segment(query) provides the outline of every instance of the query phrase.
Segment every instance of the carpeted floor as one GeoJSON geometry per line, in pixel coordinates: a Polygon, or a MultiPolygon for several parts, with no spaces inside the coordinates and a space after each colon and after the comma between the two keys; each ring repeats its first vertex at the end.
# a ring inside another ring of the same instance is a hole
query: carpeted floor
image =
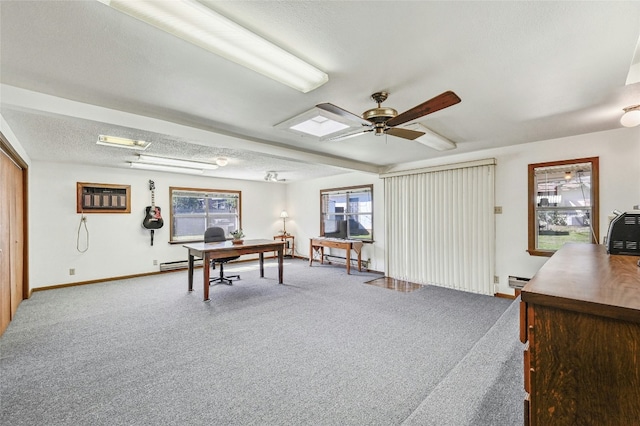
{"type": "Polygon", "coordinates": [[[225,272],[239,271],[242,278],[231,286],[213,286],[209,303],[202,302],[202,271],[196,270],[194,292],[187,293],[186,271],[34,293],[32,298],[23,302],[0,342],[0,423],[15,425],[371,425],[428,424],[432,412],[445,413],[448,425],[522,424],[521,362],[512,373],[522,348],[508,345],[518,341],[516,315],[511,314],[512,301],[429,286],[407,293],[364,284],[380,275],[356,271],[347,276],[343,267],[327,265],[309,266],[304,260],[285,260],[285,284],[277,285],[277,266],[269,262],[262,280],[255,262],[230,265],[225,272]],[[457,381],[460,398],[474,397],[466,412],[451,410],[457,381]],[[471,384],[460,379],[476,362],[482,367],[471,384]],[[495,339],[508,344],[496,348],[495,339]],[[494,394],[501,400],[493,404],[494,394]]]}

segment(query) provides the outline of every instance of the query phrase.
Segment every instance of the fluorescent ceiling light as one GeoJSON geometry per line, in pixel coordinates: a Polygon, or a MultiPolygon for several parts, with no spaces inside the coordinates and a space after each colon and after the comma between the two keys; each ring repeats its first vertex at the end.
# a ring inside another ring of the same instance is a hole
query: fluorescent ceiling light
{"type": "Polygon", "coordinates": [[[145,155],[139,154],[139,163],[144,163],[173,166],[190,168],[202,170],[213,170],[218,169],[218,165],[209,163],[197,162],[168,158],[145,155]]]}
{"type": "Polygon", "coordinates": [[[180,173],[202,175],[205,171],[201,169],[186,168],[182,167],[178,167],[166,165],[152,164],[136,162],[130,162],[130,168],[149,170],[171,172],[176,173],[180,173]]]}
{"type": "Polygon", "coordinates": [[[362,128],[361,124],[353,122],[324,110],[315,107],[310,110],[296,116],[274,126],[279,129],[305,135],[310,135],[318,137],[323,137],[327,135],[339,132],[349,128],[358,129],[362,128]]]}
{"type": "Polygon", "coordinates": [[[123,138],[111,136],[99,135],[98,141],[96,143],[99,145],[109,146],[123,148],[138,150],[144,150],[150,146],[151,142],[146,142],[146,141],[123,138]]]}
{"type": "Polygon", "coordinates": [[[421,136],[414,140],[424,145],[436,150],[441,151],[450,150],[456,148],[456,144],[453,142],[430,130],[430,129],[419,123],[415,123],[403,127],[407,129],[426,133],[422,136],[421,136]]]}
{"type": "Polygon", "coordinates": [[[305,93],[315,89],[328,81],[328,75],[320,70],[217,13],[195,0],[169,1],[131,0],[98,0],[102,3],[161,29],[209,51],[305,93]]]}

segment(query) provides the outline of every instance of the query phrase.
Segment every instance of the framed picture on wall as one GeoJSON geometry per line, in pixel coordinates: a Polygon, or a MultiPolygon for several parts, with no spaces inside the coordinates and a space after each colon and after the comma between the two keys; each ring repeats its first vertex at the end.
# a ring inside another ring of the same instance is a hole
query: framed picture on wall
{"type": "Polygon", "coordinates": [[[77,213],[130,213],[130,200],[131,196],[130,185],[104,184],[95,183],[77,182],[77,213]]]}

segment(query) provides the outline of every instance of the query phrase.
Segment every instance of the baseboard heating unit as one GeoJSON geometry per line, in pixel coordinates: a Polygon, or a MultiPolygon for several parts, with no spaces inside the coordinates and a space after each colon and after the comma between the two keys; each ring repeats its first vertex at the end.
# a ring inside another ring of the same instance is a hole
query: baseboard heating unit
{"type": "MultiPolygon", "coordinates": [[[[183,269],[188,269],[188,260],[181,260],[179,261],[165,262],[160,264],[160,271],[169,271],[183,269]]],[[[194,260],[194,267],[202,267],[202,259],[194,260]]]]}

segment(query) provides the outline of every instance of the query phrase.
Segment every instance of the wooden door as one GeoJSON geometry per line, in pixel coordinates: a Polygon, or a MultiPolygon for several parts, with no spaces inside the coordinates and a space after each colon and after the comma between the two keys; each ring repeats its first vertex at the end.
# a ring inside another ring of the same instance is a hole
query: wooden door
{"type": "Polygon", "coordinates": [[[25,182],[26,176],[25,169],[16,163],[4,149],[7,145],[0,133],[0,335],[4,332],[17,310],[20,303],[26,296],[26,271],[25,246],[26,226],[25,222],[26,188],[25,182]]]}
{"type": "Polygon", "coordinates": [[[23,191],[23,186],[22,169],[13,163],[11,175],[13,191],[12,192],[12,210],[10,213],[10,246],[11,282],[11,318],[13,319],[19,304],[24,299],[23,290],[24,258],[23,259],[24,241],[23,205],[24,200],[23,191]]]}
{"type": "Polygon", "coordinates": [[[12,183],[12,161],[6,156],[4,152],[0,151],[0,333],[4,332],[11,319],[11,281],[12,269],[10,261],[10,216],[12,201],[12,183]]]}

